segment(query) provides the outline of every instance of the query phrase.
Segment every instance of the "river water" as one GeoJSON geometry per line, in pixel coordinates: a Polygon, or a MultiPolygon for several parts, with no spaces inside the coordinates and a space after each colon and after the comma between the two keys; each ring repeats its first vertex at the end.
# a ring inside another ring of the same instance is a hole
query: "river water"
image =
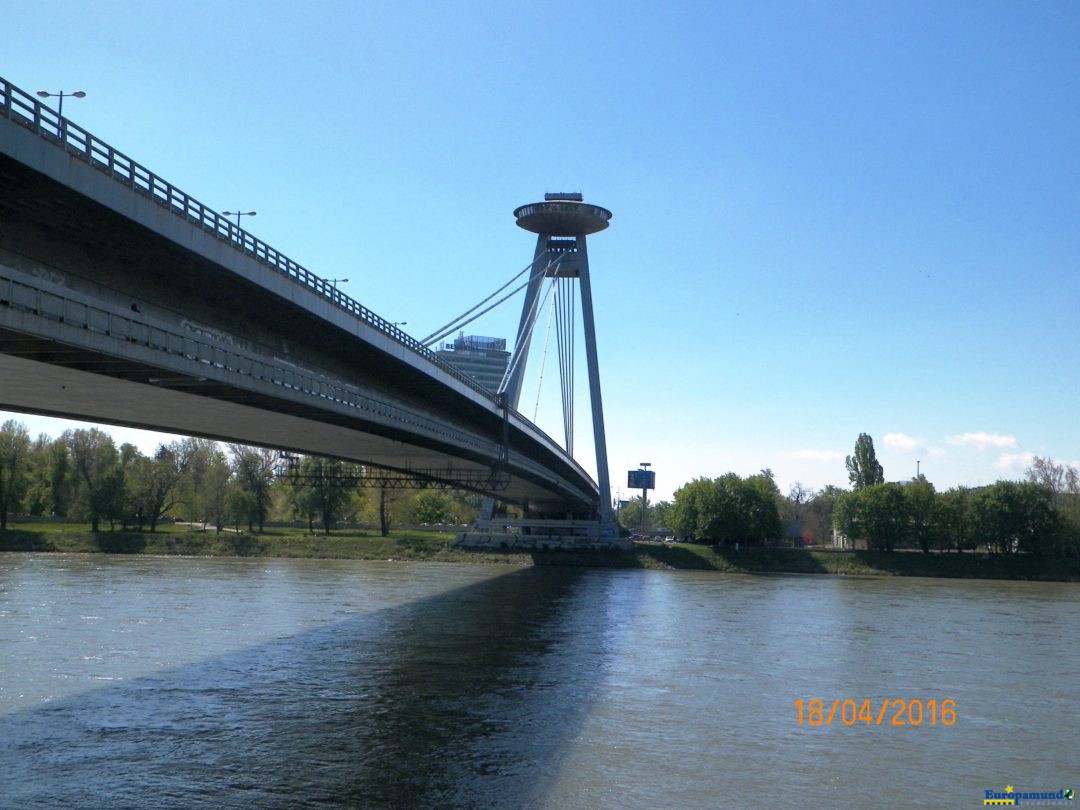
{"type": "Polygon", "coordinates": [[[692,572],[619,571],[384,562],[220,559],[0,554],[0,808],[436,807],[637,808],[786,807],[981,807],[984,791],[1080,789],[1078,656],[1080,589],[1076,584],[781,576],[739,576],[692,572]],[[921,701],[922,723],[893,726],[894,706],[876,723],[884,699],[921,701]],[[800,726],[796,701],[826,700],[820,725],[811,725],[808,702],[800,726]],[[854,719],[865,698],[874,704],[871,724],[854,719]],[[939,706],[955,700],[955,721],[945,726],[939,706]],[[823,722],[834,700],[841,701],[830,725],[823,722]]]}

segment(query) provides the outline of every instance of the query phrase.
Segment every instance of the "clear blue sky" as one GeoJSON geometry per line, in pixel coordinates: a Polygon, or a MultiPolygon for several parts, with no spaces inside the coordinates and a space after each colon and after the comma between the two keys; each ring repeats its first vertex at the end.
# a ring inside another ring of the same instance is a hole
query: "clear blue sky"
{"type": "MultiPolygon", "coordinates": [[[[68,116],[214,208],[258,210],[251,231],[322,276],[350,278],[346,292],[421,338],[501,285],[531,259],[532,238],[515,227],[511,211],[548,191],[577,190],[614,212],[612,227],[590,240],[610,462],[617,487],[641,460],[653,463],[662,497],[693,476],[774,469],[781,486],[847,484],[843,460],[861,431],[872,434],[888,480],[911,478],[917,464],[939,488],[1020,476],[1030,453],[1080,464],[1080,4],[1073,2],[717,3],[109,2],[6,3],[0,73],[26,91],[84,89],[88,97],[64,104],[68,116]]],[[[509,337],[518,314],[509,309],[468,331],[509,337]]],[[[579,380],[578,455],[588,456],[587,385],[579,380]]],[[[544,398],[538,419],[554,436],[561,429],[544,398]]],[[[23,418],[32,429],[59,433],[56,423],[23,418]]],[[[557,393],[551,353],[544,386],[557,393]]],[[[531,414],[536,389],[527,390],[520,410],[531,414]]]]}

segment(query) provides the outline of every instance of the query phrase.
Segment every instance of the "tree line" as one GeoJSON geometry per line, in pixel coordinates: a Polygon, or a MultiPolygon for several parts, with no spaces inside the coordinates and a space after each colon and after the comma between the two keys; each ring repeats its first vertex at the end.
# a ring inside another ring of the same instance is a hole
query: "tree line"
{"type": "Polygon", "coordinates": [[[32,440],[23,424],[10,419],[0,426],[0,531],[7,530],[10,514],[86,521],[95,533],[106,524],[111,528],[155,531],[162,520],[188,521],[221,531],[228,527],[262,532],[267,522],[302,520],[328,534],[339,521],[378,526],[384,535],[397,523],[463,523],[473,521],[480,507],[480,497],[466,491],[359,489],[349,483],[344,462],[316,457],[302,458],[299,478],[275,475],[280,461],[277,451],[236,444],[223,445],[206,439],[189,438],[161,444],[149,457],[132,444],[117,445],[109,434],[97,428],[70,430],[55,439],[43,434],[32,440]]]}
{"type": "Polygon", "coordinates": [[[907,482],[885,482],[881,465],[877,463],[871,437],[861,433],[854,452],[846,461],[853,490],[841,494],[834,503],[833,527],[849,538],[864,539],[870,548],[891,552],[899,547],[913,547],[924,551],[960,551],[982,549],[999,554],[1080,555],[1080,473],[1073,467],[1035,456],[1021,481],[1001,480],[983,487],[956,487],[940,493],[922,474],[907,482]]]}
{"type": "MultiPolygon", "coordinates": [[[[1080,470],[1039,456],[1034,458],[1021,481],[1001,480],[983,487],[956,487],[939,493],[924,474],[903,482],[886,482],[870,436],[862,433],[846,463],[850,489],[829,485],[817,492],[796,482],[785,496],[777,489],[771,469],[743,479],[733,472],[715,479],[698,478],[676,490],[672,504],[663,502],[648,510],[644,524],[649,528],[662,528],[681,537],[706,543],[760,545],[782,540],[786,531],[808,544],[831,544],[836,537],[849,546],[864,542],[867,548],[889,552],[904,548],[938,552],[986,550],[990,553],[1080,557],[1080,470]]],[[[642,525],[641,501],[636,499],[620,511],[624,526],[632,530],[642,525]]]]}

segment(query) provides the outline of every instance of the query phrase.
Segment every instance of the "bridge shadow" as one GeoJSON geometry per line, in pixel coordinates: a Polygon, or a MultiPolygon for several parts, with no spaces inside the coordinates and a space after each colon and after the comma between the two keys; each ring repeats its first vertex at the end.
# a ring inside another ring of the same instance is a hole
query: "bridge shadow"
{"type": "Polygon", "coordinates": [[[733,547],[682,544],[636,543],[632,549],[623,551],[553,550],[538,550],[530,552],[534,564],[541,566],[628,568],[669,568],[685,570],[706,570],[733,573],[762,574],[781,573],[831,573],[828,569],[811,555],[800,549],[751,547],[737,550],[733,547]]]}
{"type": "Polygon", "coordinates": [[[307,632],[0,717],[0,803],[5,807],[461,807],[528,806],[540,803],[553,782],[570,741],[578,734],[599,689],[596,641],[604,633],[577,633],[574,624],[603,622],[604,606],[581,601],[604,599],[601,588],[581,588],[584,570],[526,568],[418,601],[365,614],[307,632]]]}

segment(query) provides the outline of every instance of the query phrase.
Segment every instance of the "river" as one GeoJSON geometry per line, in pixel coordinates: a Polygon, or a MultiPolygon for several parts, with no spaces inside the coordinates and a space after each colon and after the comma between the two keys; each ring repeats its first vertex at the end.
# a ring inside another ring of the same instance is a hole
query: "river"
{"type": "Polygon", "coordinates": [[[1064,583],[725,575],[712,573],[506,567],[423,563],[9,554],[0,554],[0,808],[445,807],[503,808],[980,807],[985,791],[1080,789],[1078,745],[1080,586],[1064,583]],[[814,698],[824,700],[822,714],[810,714],[814,698]]]}

